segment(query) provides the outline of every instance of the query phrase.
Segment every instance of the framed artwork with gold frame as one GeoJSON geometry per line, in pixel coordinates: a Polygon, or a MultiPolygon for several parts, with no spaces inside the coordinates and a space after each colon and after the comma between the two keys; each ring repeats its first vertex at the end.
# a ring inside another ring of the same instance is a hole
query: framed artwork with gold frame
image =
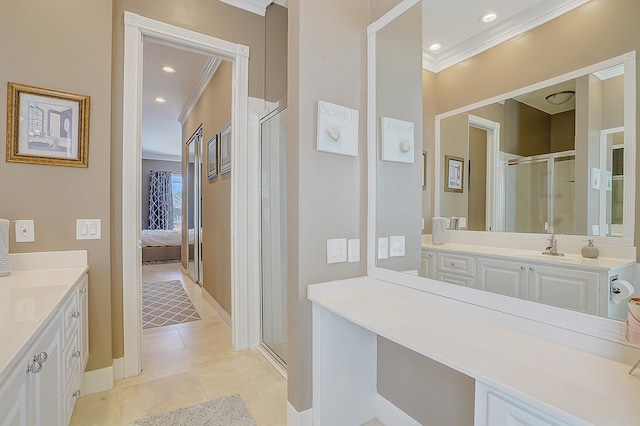
{"type": "Polygon", "coordinates": [[[461,193],[463,192],[464,178],[464,159],[459,157],[445,155],[445,172],[444,191],[461,193]]]}
{"type": "Polygon", "coordinates": [[[30,86],[9,82],[7,102],[7,140],[6,161],[11,162],[88,168],[89,117],[90,103],[89,96],[30,86]]]}

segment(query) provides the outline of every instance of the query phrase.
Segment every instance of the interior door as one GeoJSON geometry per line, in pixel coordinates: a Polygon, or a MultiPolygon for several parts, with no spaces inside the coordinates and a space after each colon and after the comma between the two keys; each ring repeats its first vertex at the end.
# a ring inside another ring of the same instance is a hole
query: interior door
{"type": "Polygon", "coordinates": [[[186,227],[183,227],[183,232],[186,232],[187,252],[187,269],[189,277],[196,283],[201,285],[202,281],[201,236],[201,206],[202,202],[201,189],[201,174],[202,164],[201,165],[202,130],[200,127],[187,143],[187,182],[183,182],[184,190],[186,197],[186,227]]]}

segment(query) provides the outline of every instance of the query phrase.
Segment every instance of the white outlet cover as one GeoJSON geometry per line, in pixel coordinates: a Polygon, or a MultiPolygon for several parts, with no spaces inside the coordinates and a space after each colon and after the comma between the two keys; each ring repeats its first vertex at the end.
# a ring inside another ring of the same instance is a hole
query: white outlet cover
{"type": "Polygon", "coordinates": [[[327,239],[327,264],[346,262],[347,260],[347,238],[340,238],[336,239],[327,239]]]}
{"type": "Polygon", "coordinates": [[[381,237],[379,238],[378,239],[378,259],[387,259],[389,256],[389,238],[387,237],[381,237]]]}
{"type": "Polygon", "coordinates": [[[16,242],[31,242],[35,241],[34,220],[15,220],[15,232],[16,242]]]}
{"type": "Polygon", "coordinates": [[[401,257],[405,255],[405,236],[390,236],[390,241],[389,246],[390,244],[389,255],[391,257],[401,257]]]}
{"type": "Polygon", "coordinates": [[[462,228],[466,228],[467,226],[467,218],[465,217],[460,217],[459,220],[459,227],[462,228]]]}

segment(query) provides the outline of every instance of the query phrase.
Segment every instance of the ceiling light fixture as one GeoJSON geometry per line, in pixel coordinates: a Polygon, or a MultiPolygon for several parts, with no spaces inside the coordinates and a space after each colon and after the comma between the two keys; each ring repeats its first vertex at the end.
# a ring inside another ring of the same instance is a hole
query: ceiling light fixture
{"type": "Polygon", "coordinates": [[[169,66],[163,66],[162,69],[164,72],[171,73],[175,73],[176,71],[173,67],[169,66]]]}
{"type": "Polygon", "coordinates": [[[545,98],[548,102],[554,105],[561,105],[569,101],[575,95],[575,91],[563,91],[555,93],[549,95],[545,98]]]}
{"type": "Polygon", "coordinates": [[[166,101],[167,100],[161,97],[155,97],[155,102],[160,103],[165,103],[166,101]]]}
{"type": "Polygon", "coordinates": [[[492,22],[497,19],[498,15],[496,12],[487,12],[481,16],[480,20],[485,23],[489,23],[492,22]]]}
{"type": "Polygon", "coordinates": [[[429,50],[434,52],[440,50],[442,47],[443,46],[439,43],[434,43],[428,46],[428,48],[429,50]]]}

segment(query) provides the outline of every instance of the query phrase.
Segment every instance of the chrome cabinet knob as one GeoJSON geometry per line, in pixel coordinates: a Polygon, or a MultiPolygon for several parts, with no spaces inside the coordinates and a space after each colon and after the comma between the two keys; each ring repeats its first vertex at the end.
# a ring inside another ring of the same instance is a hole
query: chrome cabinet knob
{"type": "Polygon", "coordinates": [[[42,369],[43,365],[42,362],[38,361],[34,361],[27,369],[27,371],[32,373],[35,374],[39,373],[42,369]]]}
{"type": "Polygon", "coordinates": [[[79,358],[81,354],[82,353],[78,350],[77,349],[74,353],[73,351],[72,357],[75,358],[79,358]]]}
{"type": "Polygon", "coordinates": [[[524,271],[526,268],[525,266],[520,266],[520,269],[524,271]]]}
{"type": "Polygon", "coordinates": [[[37,355],[34,355],[34,356],[33,360],[36,361],[43,363],[47,361],[48,359],[48,353],[46,352],[42,352],[37,355]]]}
{"type": "Polygon", "coordinates": [[[81,391],[80,390],[76,390],[72,395],[74,398],[78,398],[81,394],[81,391]]]}
{"type": "Polygon", "coordinates": [[[80,316],[80,312],[78,311],[76,311],[72,313],[71,317],[75,319],[79,318],[80,316]]]}
{"type": "Polygon", "coordinates": [[[529,267],[529,268],[530,271],[534,271],[534,268],[533,267],[529,267]]]}
{"type": "Polygon", "coordinates": [[[82,288],[78,291],[82,294],[83,294],[87,293],[88,289],[85,287],[82,288]]]}

